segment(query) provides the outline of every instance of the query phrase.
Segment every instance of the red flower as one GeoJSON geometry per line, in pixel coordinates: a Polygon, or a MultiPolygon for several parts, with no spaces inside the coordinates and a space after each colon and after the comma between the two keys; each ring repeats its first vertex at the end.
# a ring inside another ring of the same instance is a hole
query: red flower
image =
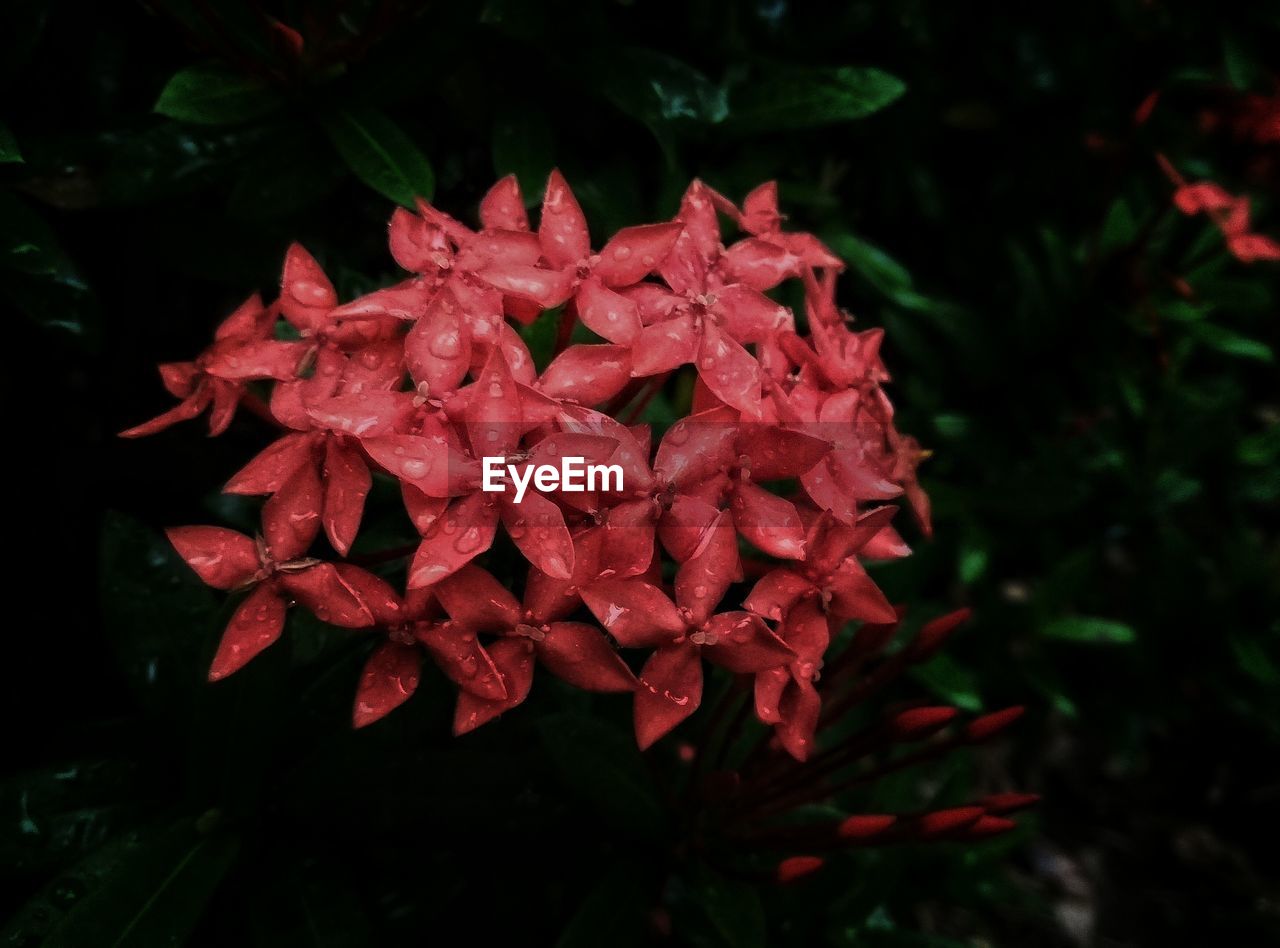
{"type": "Polygon", "coordinates": [[[634,690],[637,681],[609,642],[593,625],[562,620],[574,611],[575,601],[562,596],[553,607],[526,592],[526,603],[520,604],[511,593],[487,572],[475,566],[465,566],[435,587],[437,597],[452,618],[471,628],[500,636],[489,648],[507,690],[504,699],[487,699],[470,692],[460,692],[454,724],[455,733],[466,733],[523,702],[532,684],[534,658],[559,678],[585,690],[601,692],[626,692],[634,690]]]}
{"type": "Polygon", "coordinates": [[[169,363],[159,366],[165,389],[182,401],[175,407],[151,420],[121,432],[122,437],[139,437],[156,433],[178,422],[192,419],[211,407],[209,424],[211,436],[220,434],[229,426],[249,381],[261,379],[292,379],[306,351],[306,344],[275,341],[271,336],[275,318],[275,308],[266,308],[255,293],[221,323],[215,333],[215,342],[193,362],[169,363]]]}
{"type": "Polygon", "coordinates": [[[209,680],[218,680],[240,669],[281,636],[289,599],[303,605],[323,621],[345,628],[360,628],[374,624],[373,616],[353,585],[363,571],[345,564],[336,565],[301,556],[315,534],[304,526],[300,534],[288,522],[287,500],[272,508],[275,497],[263,511],[268,540],[253,539],[225,528],[210,526],[176,527],[166,531],[172,545],[206,584],[221,590],[250,590],[227,625],[209,672],[209,680]]]}
{"type": "Polygon", "coordinates": [[[645,749],[698,709],[702,692],[702,656],[737,673],[756,672],[785,663],[793,653],[758,616],[742,611],[713,612],[739,571],[736,541],[727,514],[721,512],[706,531],[699,550],[679,567],[675,582],[675,602],[654,585],[639,579],[608,580],[595,583],[582,590],[583,600],[602,625],[624,647],[657,648],[640,673],[640,688],[636,689],[635,723],[637,742],[645,749]]]}

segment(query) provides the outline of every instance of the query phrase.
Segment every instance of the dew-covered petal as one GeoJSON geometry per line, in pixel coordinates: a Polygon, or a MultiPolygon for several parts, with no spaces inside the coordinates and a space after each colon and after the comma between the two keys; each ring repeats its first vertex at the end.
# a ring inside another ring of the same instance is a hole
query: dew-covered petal
{"type": "Polygon", "coordinates": [[[692,616],[691,624],[700,625],[707,620],[724,595],[730,585],[740,577],[741,571],[736,535],[729,512],[720,512],[708,528],[695,554],[680,565],[675,578],[675,597],[678,605],[688,610],[692,616]]]}
{"type": "Polygon", "coordinates": [[[582,600],[604,628],[624,647],[652,647],[666,644],[684,633],[687,625],[673,602],[657,587],[638,579],[604,580],[590,584],[581,590],[582,600]]]}
{"type": "Polygon", "coordinates": [[[466,690],[460,692],[455,709],[453,728],[454,735],[459,736],[487,723],[525,700],[531,688],[535,664],[533,651],[529,643],[520,638],[506,638],[495,642],[490,648],[492,659],[506,690],[506,697],[498,700],[486,699],[466,690]]]}
{"type": "Polygon", "coordinates": [[[521,621],[522,610],[514,595],[487,571],[474,565],[466,565],[432,587],[437,598],[451,618],[477,631],[492,632],[509,630],[521,621]]]}
{"type": "Polygon", "coordinates": [[[205,410],[212,398],[212,390],[210,386],[202,385],[192,395],[155,418],[120,432],[120,437],[133,438],[148,436],[164,430],[177,423],[195,418],[205,410]]]}
{"type": "Polygon", "coordinates": [[[470,394],[470,399],[465,412],[466,427],[472,450],[476,457],[489,456],[502,457],[513,453],[523,433],[521,429],[522,414],[520,398],[501,347],[494,347],[470,394]]]}
{"type": "Polygon", "coordinates": [[[259,495],[275,493],[302,465],[311,463],[313,455],[313,440],[311,435],[304,433],[289,433],[275,441],[257,455],[228,481],[223,489],[225,493],[245,495],[259,495]]]}
{"type": "Polygon", "coordinates": [[[636,283],[660,267],[674,246],[682,230],[680,222],[663,223],[628,227],[620,230],[606,243],[592,271],[606,286],[625,287],[636,283]]]}
{"type": "Polygon", "coordinates": [[[371,438],[389,435],[405,430],[414,418],[416,412],[412,396],[404,392],[379,390],[368,390],[316,400],[306,406],[306,415],[314,427],[344,434],[357,438],[371,438]]]}
{"type": "Polygon", "coordinates": [[[267,501],[262,508],[263,535],[273,558],[279,562],[295,559],[307,551],[321,529],[321,517],[324,495],[323,488],[315,463],[300,466],[267,501]]]}
{"type": "Polygon", "coordinates": [[[747,418],[757,418],[760,414],[761,392],[761,375],[760,368],[754,357],[726,333],[713,324],[707,323],[704,327],[697,359],[698,375],[722,402],[741,411],[747,418]]]}
{"type": "Polygon", "coordinates": [[[568,185],[559,171],[554,168],[550,174],[544,194],[538,233],[543,254],[552,267],[560,269],[575,265],[590,255],[590,237],[585,215],[568,185]]]}
{"type": "Polygon", "coordinates": [[[479,482],[479,465],[452,447],[443,435],[438,434],[427,437],[416,435],[395,434],[362,440],[362,445],[370,457],[393,476],[432,497],[449,497],[470,492],[479,482]]]}
{"type": "Polygon", "coordinates": [[[331,544],[340,555],[346,555],[355,539],[362,519],[366,498],[372,485],[372,477],[361,452],[354,444],[345,443],[331,436],[327,441],[324,472],[323,526],[331,544]]]}
{"type": "Polygon", "coordinates": [[[464,317],[463,309],[447,285],[439,291],[424,315],[409,332],[404,341],[405,362],[415,383],[426,383],[429,392],[439,395],[454,390],[465,376],[471,361],[471,334],[464,317]]]}
{"type": "Polygon", "coordinates": [[[855,558],[849,557],[829,578],[824,589],[829,595],[828,609],[834,615],[849,619],[857,619],[872,623],[887,623],[896,621],[897,615],[891,603],[855,558]]]}
{"type": "Polygon", "coordinates": [[[757,481],[777,480],[798,477],[811,469],[831,451],[831,443],[818,436],[775,425],[759,423],[743,423],[738,430],[736,441],[736,451],[749,459],[752,478],[757,481]]]}
{"type": "Polygon", "coordinates": [[[636,683],[635,677],[605,636],[594,626],[576,622],[555,622],[548,626],[542,639],[535,643],[535,649],[542,664],[559,678],[585,690],[600,692],[622,692],[634,690],[636,683]]]}
{"type": "Polygon", "coordinates": [[[645,750],[695,712],[702,701],[703,674],[699,649],[685,643],[657,650],[646,662],[639,675],[639,684],[635,691],[634,724],[637,742],[641,750],[645,750]]]}
{"type": "Polygon", "coordinates": [[[409,614],[396,590],[384,579],[366,570],[349,563],[334,563],[333,567],[343,582],[357,599],[365,606],[377,625],[390,626],[413,617],[409,614]]]}
{"type": "Polygon", "coordinates": [[[590,277],[579,286],[575,300],[578,316],[586,326],[598,335],[612,343],[628,346],[632,344],[642,329],[638,308],[635,302],[609,289],[597,277],[590,277]]]}
{"type": "Polygon", "coordinates": [[[496,182],[481,200],[479,212],[482,224],[485,229],[497,229],[521,231],[529,231],[529,221],[516,175],[510,174],[496,182]]]}
{"type": "Polygon", "coordinates": [[[353,726],[359,728],[374,723],[408,700],[417,689],[421,677],[422,653],[418,647],[394,642],[383,642],[371,653],[362,671],[353,706],[353,726]]]}
{"type": "Polygon", "coordinates": [[[735,489],[732,503],[733,521],[737,532],[759,549],[773,556],[785,559],[800,559],[804,557],[805,531],[794,504],[752,483],[740,482],[735,489]]]}
{"type": "Polygon", "coordinates": [[[654,463],[654,470],[660,481],[680,487],[699,484],[721,472],[731,464],[735,457],[734,445],[739,425],[733,412],[720,408],[683,418],[668,430],[659,446],[654,463]]]}
{"type": "Polygon", "coordinates": [[[408,587],[415,588],[431,586],[455,572],[491,546],[495,535],[499,516],[497,506],[482,494],[474,493],[454,502],[425,532],[409,568],[408,587]]]}
{"type": "Polygon", "coordinates": [[[632,374],[637,377],[647,377],[671,370],[694,361],[698,354],[701,337],[692,317],[685,315],[646,325],[636,337],[632,349],[632,374]]]}
{"type": "Polygon", "coordinates": [[[347,581],[333,563],[321,563],[302,570],[280,573],[279,583],[292,597],[315,615],[317,619],[344,628],[363,628],[375,624],[372,612],[362,599],[357,588],[347,581]]]}
{"type": "Polygon", "coordinates": [[[720,260],[720,269],[727,282],[740,284],[758,291],[773,289],[785,280],[799,275],[804,263],[784,247],[775,242],[752,238],[748,238],[737,242],[728,248],[720,260]]]}
{"type": "Polygon", "coordinates": [[[501,494],[501,516],[508,535],[528,561],[553,579],[568,579],[573,575],[575,551],[561,508],[552,501],[531,488],[518,505],[509,494],[501,494]]]}
{"type": "Polygon", "coordinates": [[[337,295],[331,283],[316,260],[299,243],[292,243],[287,252],[282,275],[279,306],[286,319],[299,330],[313,332],[321,328],[327,319],[329,313],[338,303],[337,295]]]}
{"type": "Polygon", "coordinates": [[[280,638],[285,623],[286,605],[272,584],[264,583],[254,588],[234,612],[224,632],[208,672],[209,681],[217,681],[235,672],[280,638]]]}
{"type": "Polygon", "coordinates": [[[789,646],[766,626],[758,616],[748,612],[732,611],[711,616],[702,630],[710,642],[703,647],[703,654],[709,660],[736,673],[753,673],[785,665],[796,657],[789,646]]]}
{"type": "Polygon", "coordinates": [[[489,653],[480,643],[475,632],[456,622],[435,622],[420,624],[415,631],[416,637],[427,649],[442,672],[462,689],[480,698],[491,701],[500,701],[509,696],[505,684],[489,653]]]}
{"type": "Polygon", "coordinates": [[[801,598],[816,591],[814,586],[808,579],[789,569],[779,568],[768,572],[758,580],[744,602],[745,608],[767,619],[781,621],[801,598]]]}
{"type": "Polygon", "coordinates": [[[548,365],[538,382],[538,389],[549,397],[571,400],[588,405],[600,404],[618,394],[631,379],[631,360],[629,351],[622,346],[608,345],[574,345],[567,348],[548,365]]]}
{"type": "Polygon", "coordinates": [[[251,538],[230,529],[214,526],[183,526],[166,529],[166,534],[170,542],[181,557],[207,585],[217,589],[226,590],[249,580],[257,571],[260,565],[257,547],[251,538]]]}

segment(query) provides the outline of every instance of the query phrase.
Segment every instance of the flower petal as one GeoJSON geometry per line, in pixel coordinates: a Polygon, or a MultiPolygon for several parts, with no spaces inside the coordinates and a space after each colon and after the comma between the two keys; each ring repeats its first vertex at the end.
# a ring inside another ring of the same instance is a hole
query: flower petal
{"type": "Polygon", "coordinates": [[[557,677],[585,690],[599,692],[623,692],[633,690],[637,683],[633,674],[603,634],[593,626],[575,622],[555,622],[548,627],[542,640],[534,643],[539,660],[557,677]]]}
{"type": "Polygon", "coordinates": [[[687,315],[668,319],[645,326],[635,338],[632,355],[633,361],[632,374],[637,377],[647,377],[665,372],[694,361],[697,356],[701,338],[692,317],[687,315]]]}
{"type": "Polygon", "coordinates": [[[796,657],[794,651],[767,627],[758,616],[748,612],[733,611],[714,615],[705,623],[704,632],[715,637],[715,643],[703,646],[703,653],[707,659],[735,673],[754,673],[786,665],[796,657]]]}
{"type": "Polygon", "coordinates": [[[408,587],[417,588],[431,586],[455,572],[491,546],[496,532],[498,517],[497,506],[482,494],[475,493],[458,500],[428,528],[409,568],[408,587]]]}
{"type": "Polygon", "coordinates": [[[512,629],[522,620],[522,608],[512,593],[485,570],[473,565],[466,565],[433,587],[436,596],[451,618],[474,630],[486,632],[506,631],[512,629]]]}
{"type": "Polygon", "coordinates": [[[540,493],[530,490],[518,505],[506,495],[501,495],[501,516],[508,535],[529,562],[553,579],[570,579],[574,570],[574,547],[560,507],[540,493]]]}
{"type": "Polygon", "coordinates": [[[480,218],[484,228],[523,231],[529,231],[529,223],[518,181],[515,175],[511,174],[501,179],[486,193],[480,204],[480,218]]]}
{"type": "Polygon", "coordinates": [[[761,398],[761,371],[756,359],[732,338],[712,323],[705,323],[697,361],[699,376],[722,402],[741,411],[749,418],[759,418],[761,398]]]}
{"type": "Polygon", "coordinates": [[[594,274],[607,286],[622,287],[637,283],[660,266],[671,251],[683,228],[679,221],[628,227],[617,232],[605,245],[592,269],[594,274]]]}
{"type": "Polygon", "coordinates": [[[789,612],[797,601],[806,595],[816,592],[814,585],[806,578],[789,569],[779,568],[771,571],[760,578],[744,602],[745,608],[767,619],[780,622],[789,612]]]}
{"type": "Polygon", "coordinates": [[[321,621],[344,628],[364,628],[374,624],[372,612],[365,604],[355,586],[345,580],[333,564],[321,563],[304,570],[280,574],[280,584],[296,601],[304,606],[321,621]]]}
{"type": "Polygon", "coordinates": [[[564,178],[558,170],[552,169],[545,190],[538,233],[543,254],[552,267],[559,269],[575,265],[590,255],[590,240],[587,222],[581,208],[564,178]]]}
{"type": "Polygon", "coordinates": [[[785,559],[800,559],[804,557],[805,531],[794,504],[749,482],[740,482],[735,489],[732,504],[734,526],[738,532],[757,548],[773,556],[785,559]]]}
{"type": "Polygon", "coordinates": [[[303,464],[262,507],[263,534],[272,558],[280,562],[296,559],[308,550],[320,530],[323,501],[323,488],[315,463],[303,464]]]}
{"type": "Polygon", "coordinates": [[[285,604],[272,584],[264,583],[255,587],[235,611],[224,632],[209,670],[208,677],[210,681],[220,680],[240,669],[265,649],[279,639],[284,627],[286,610],[285,604]]]}
{"type": "Polygon", "coordinates": [[[720,512],[709,528],[699,550],[679,567],[675,581],[676,603],[692,613],[691,625],[700,625],[706,621],[731,584],[740,577],[741,570],[736,535],[728,512],[720,512]]]}
{"type": "Polygon", "coordinates": [[[460,736],[492,720],[525,700],[531,688],[535,662],[532,649],[527,641],[522,638],[509,638],[499,640],[490,647],[493,662],[504,684],[507,694],[503,700],[486,700],[466,690],[459,693],[454,716],[453,731],[455,736],[460,736]]]}
{"type": "Polygon", "coordinates": [[[435,622],[421,625],[414,631],[418,640],[427,648],[436,664],[447,677],[465,691],[488,701],[499,701],[507,698],[506,686],[490,654],[480,643],[475,632],[456,622],[435,622]]]}
{"type": "Polygon", "coordinates": [[[337,306],[338,300],[332,284],[314,258],[299,243],[292,243],[287,252],[281,282],[280,309],[287,320],[299,330],[314,331],[322,327],[330,310],[337,306]]]}
{"type": "Polygon", "coordinates": [[[857,619],[871,623],[891,623],[898,618],[892,605],[857,560],[850,556],[829,579],[826,588],[830,598],[828,608],[833,615],[849,619],[857,619]]]}
{"type": "Polygon", "coordinates": [[[429,394],[438,395],[453,391],[466,375],[471,359],[471,337],[462,308],[447,285],[439,291],[422,318],[413,327],[404,339],[404,356],[411,376],[416,383],[427,383],[429,394]]]}
{"type": "Polygon", "coordinates": [[[621,346],[609,345],[574,345],[567,348],[549,364],[538,382],[538,389],[551,398],[572,400],[584,405],[597,405],[617,395],[631,379],[631,362],[629,350],[621,346]]]}
{"type": "Polygon", "coordinates": [[[330,543],[339,554],[345,556],[356,538],[363,515],[365,501],[372,484],[371,474],[358,447],[331,436],[327,441],[324,474],[323,526],[330,543]]]}
{"type": "Polygon", "coordinates": [[[581,598],[604,628],[624,647],[651,647],[668,643],[685,632],[686,624],[673,602],[657,587],[638,579],[602,580],[581,589],[581,598]]]}
{"type": "Polygon", "coordinates": [[[371,653],[363,669],[354,702],[353,713],[353,726],[359,728],[377,721],[408,700],[417,689],[421,676],[422,654],[418,647],[392,642],[383,642],[371,653]]]}
{"type": "Polygon", "coordinates": [[[230,529],[214,526],[183,526],[166,529],[167,537],[177,552],[207,585],[220,590],[230,589],[252,578],[259,568],[260,564],[256,545],[251,538],[230,529]]]}
{"type": "Polygon", "coordinates": [[[612,343],[630,346],[642,329],[638,308],[633,301],[610,290],[597,278],[593,276],[584,281],[578,288],[575,303],[579,317],[586,326],[598,335],[612,343]]]}
{"type": "Polygon", "coordinates": [[[703,675],[699,649],[685,643],[657,650],[647,661],[639,674],[639,686],[635,689],[634,723],[637,742],[641,750],[645,750],[695,712],[702,700],[703,675]]]}

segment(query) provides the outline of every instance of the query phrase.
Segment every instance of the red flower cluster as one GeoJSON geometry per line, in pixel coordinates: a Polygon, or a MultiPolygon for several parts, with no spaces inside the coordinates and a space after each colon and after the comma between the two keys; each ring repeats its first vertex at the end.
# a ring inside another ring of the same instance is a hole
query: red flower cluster
{"type": "Polygon", "coordinates": [[[1229,252],[1242,262],[1251,263],[1258,260],[1280,260],[1280,244],[1271,238],[1250,230],[1250,199],[1244,196],[1233,196],[1216,183],[1208,181],[1189,184],[1163,155],[1158,155],[1157,159],[1166,175],[1176,187],[1172,202],[1183,214],[1192,215],[1203,213],[1209,216],[1222,233],[1229,252]]]}
{"type": "Polygon", "coordinates": [[[164,384],[181,403],[124,436],[148,435],[209,409],[211,433],[224,431],[241,403],[274,420],[283,433],[229,481],[227,492],[267,496],[257,540],[219,527],[175,527],[169,539],[204,581],[219,589],[249,591],[224,633],[209,677],[230,675],[279,638],[291,603],[338,627],[370,629],[383,638],[365,665],[354,709],[357,727],[379,719],[413,694],[426,656],[458,687],[455,732],[468,732],[526,699],[536,665],[585,690],[634,693],[636,737],[646,748],[692,714],[702,700],[704,659],[754,681],[754,711],[795,759],[807,758],[823,711],[816,683],[834,634],[851,619],[862,623],[860,643],[896,628],[899,615],[864,569],[863,561],[907,555],[887,501],[904,496],[927,533],[930,509],[915,474],[924,451],[894,428],[877,330],[854,332],[834,300],[839,260],[812,235],[783,231],[774,185],[761,186],[739,206],[695,181],[672,222],[625,228],[594,251],[583,211],[562,176],[552,173],[534,231],[514,177],[499,181],[481,201],[479,231],[422,202],[417,214],[397,209],[390,223],[390,253],[411,277],[343,304],[318,263],[299,245],[287,252],[279,298],[267,306],[255,295],[228,317],[196,361],[160,366],[164,384]],[[310,557],[321,531],[339,558],[349,557],[374,475],[397,480],[409,519],[422,537],[408,566],[405,593],[353,562],[310,557]],[[519,471],[571,456],[621,469],[622,482],[575,494],[534,483],[522,499],[482,489],[481,460],[498,455],[519,471]],[[635,421],[672,373],[686,366],[696,373],[691,412],[652,446],[650,426],[635,421]],[[540,373],[517,327],[560,308],[558,353],[540,373]],[[502,532],[527,563],[512,576],[481,558],[502,532]],[[766,293],[792,283],[804,307],[799,315],[766,293]],[[723,216],[744,234],[726,247],[720,230],[723,216]],[[751,580],[740,602],[725,601],[733,586],[751,580]]]}

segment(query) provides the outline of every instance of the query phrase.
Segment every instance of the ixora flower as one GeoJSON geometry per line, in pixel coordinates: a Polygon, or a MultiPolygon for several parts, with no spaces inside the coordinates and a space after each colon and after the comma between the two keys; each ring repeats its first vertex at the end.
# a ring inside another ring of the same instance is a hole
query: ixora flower
{"type": "MultiPolygon", "coordinates": [[[[926,452],[895,428],[878,330],[854,331],[835,299],[840,260],[814,236],[785,230],[773,183],[754,190],[741,207],[695,180],[673,220],[624,228],[595,251],[582,209],[558,171],[548,181],[538,228],[532,228],[514,177],[499,181],[481,201],[478,230],[426,204],[391,216],[389,253],[410,274],[399,283],[343,303],[317,260],[297,244],[289,249],[276,302],[251,297],[217,329],[213,345],[194,361],[161,366],[163,382],[180,404],[123,436],[149,435],[211,408],[210,432],[222,433],[242,403],[280,430],[225,486],[230,493],[264,497],[258,538],[214,526],[173,527],[169,540],[205,583],[241,597],[208,672],[215,681],[238,670],[282,636],[290,606],[371,641],[356,689],[353,724],[363,728],[391,713],[418,690],[426,659],[458,690],[453,731],[464,734],[518,707],[532,690],[536,665],[580,690],[631,695],[636,741],[647,749],[695,715],[707,691],[708,662],[725,682],[698,747],[683,755],[696,796],[723,806],[724,838],[779,854],[775,878],[790,882],[821,867],[825,850],[907,840],[982,838],[1012,828],[1006,815],[1034,801],[1028,795],[995,792],[967,806],[779,826],[776,816],[995,734],[1018,718],[1017,707],[962,721],[956,708],[912,705],[868,711],[891,683],[934,654],[968,614],[962,610],[916,625],[883,594],[865,564],[911,553],[893,524],[899,499],[910,506],[923,533],[930,532],[928,500],[915,475],[926,452]],[[398,486],[406,525],[421,538],[415,546],[355,554],[376,479],[398,486]],[[677,372],[693,381],[689,413],[660,433],[643,421],[646,406],[677,372]],[[540,371],[520,331],[545,312],[559,326],[554,355],[540,371]],[[722,219],[740,227],[742,238],[725,245],[722,219]],[[799,313],[778,300],[804,299],[799,313]]],[[[1242,207],[1208,185],[1181,187],[1179,208],[1225,215],[1237,254],[1268,254],[1250,243],[1242,207]]]]}

